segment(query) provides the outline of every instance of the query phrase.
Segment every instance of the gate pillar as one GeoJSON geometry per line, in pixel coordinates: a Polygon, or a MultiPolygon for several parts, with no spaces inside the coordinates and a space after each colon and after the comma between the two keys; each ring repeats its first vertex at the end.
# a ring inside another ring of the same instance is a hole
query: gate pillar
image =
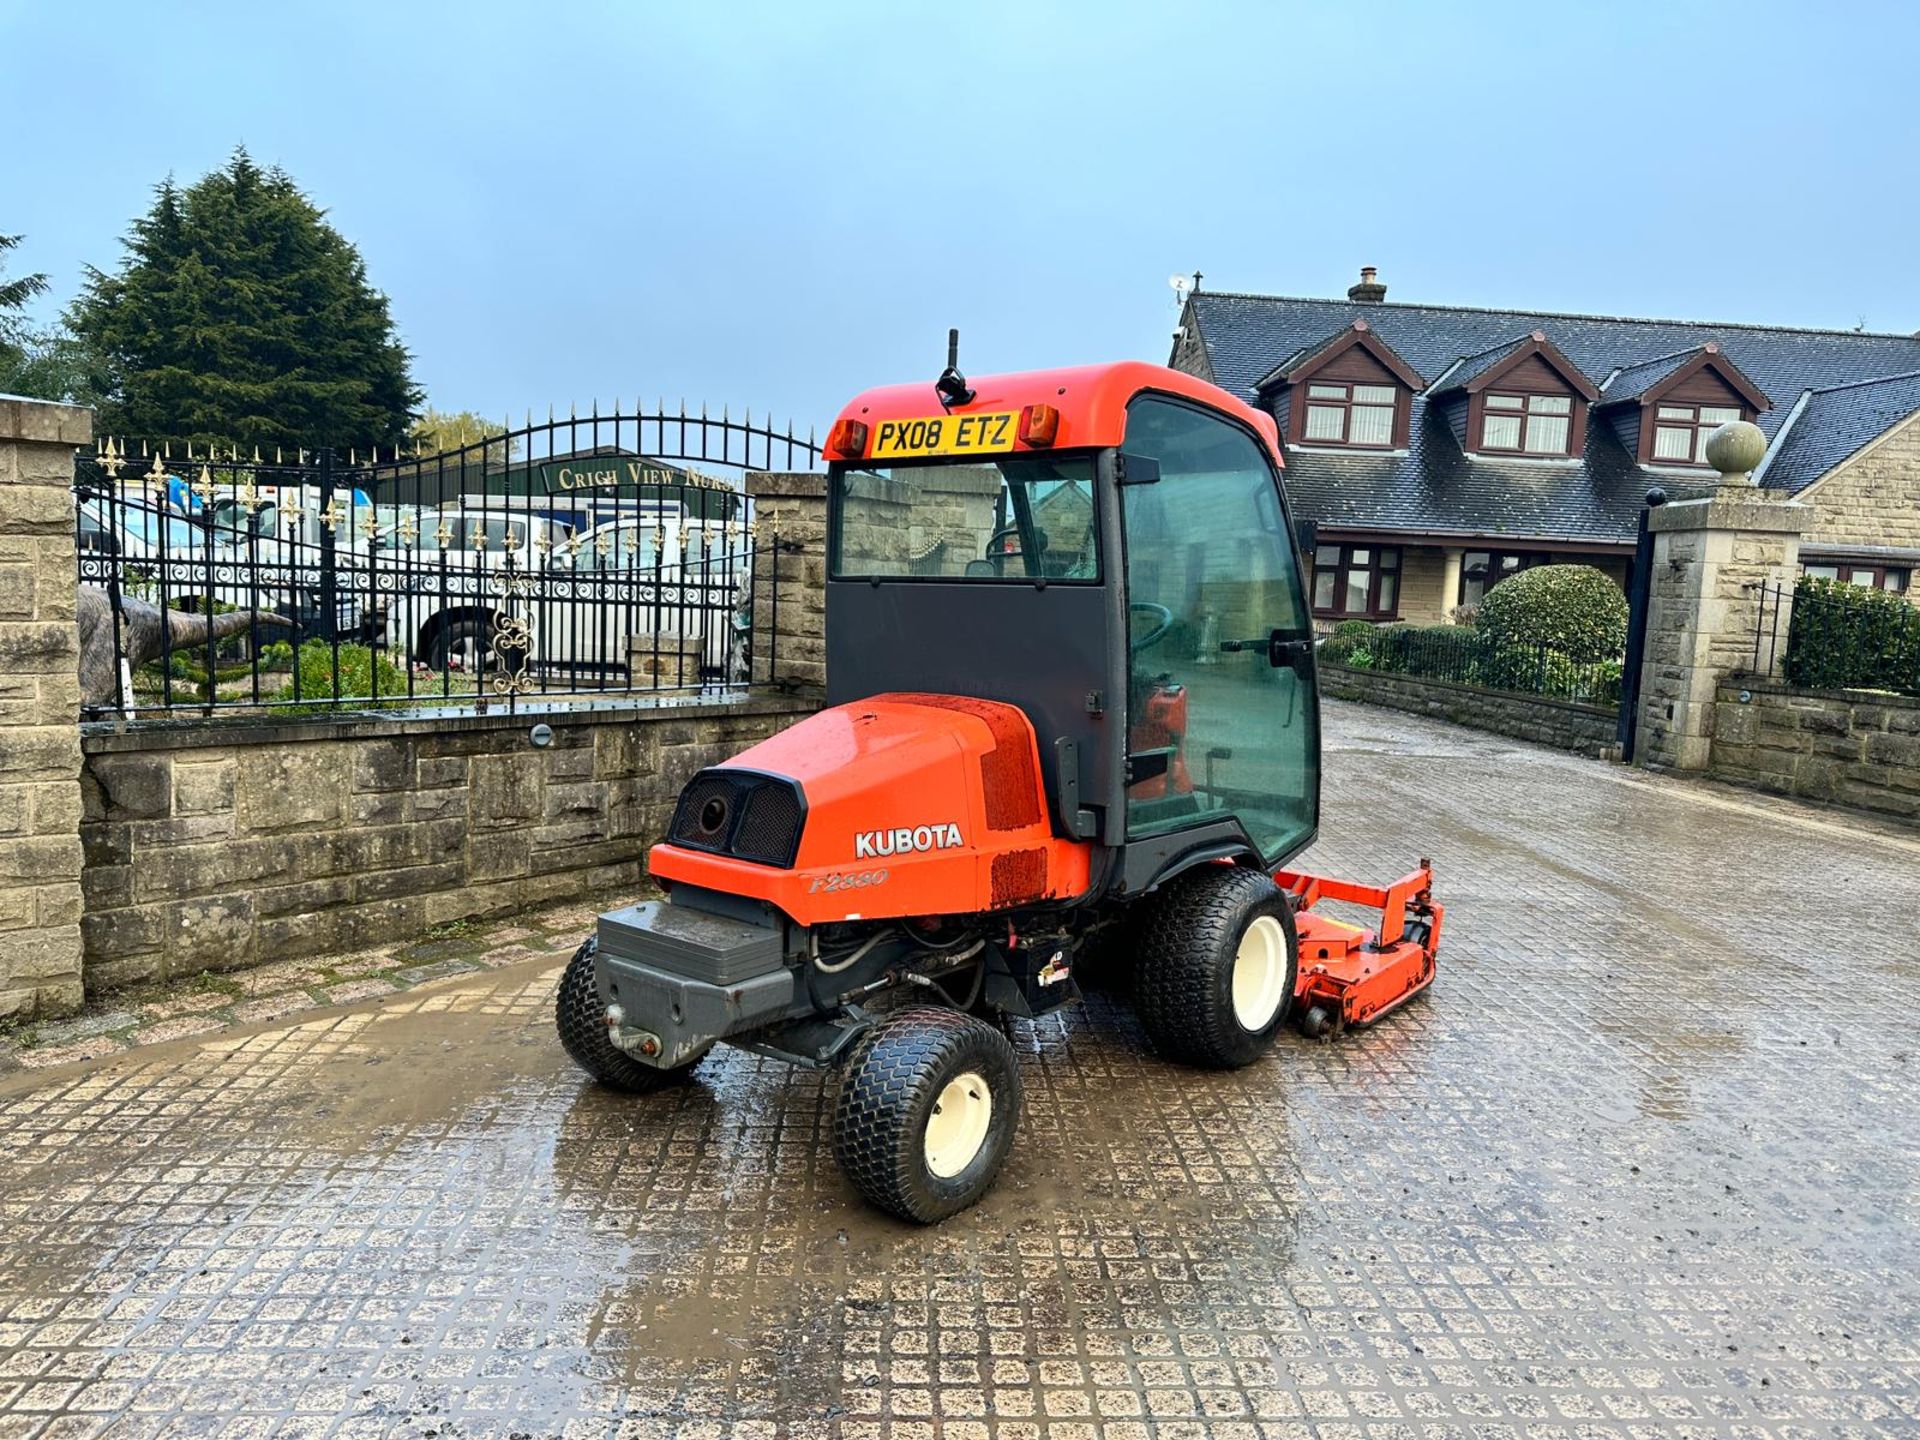
{"type": "Polygon", "coordinates": [[[1652,511],[1647,522],[1653,540],[1636,761],[1654,769],[1705,770],[1710,756],[1717,685],[1722,676],[1751,667],[1765,584],[1780,586],[1790,595],[1799,573],[1799,538],[1812,517],[1808,506],[1771,497],[1754,486],[1751,473],[1765,453],[1764,434],[1750,422],[1733,422],[1714,432],[1705,447],[1709,462],[1720,472],[1718,489],[1709,497],[1671,502],[1652,511]]]}
{"type": "Polygon", "coordinates": [[[82,1001],[81,778],[74,484],[75,450],[91,442],[92,414],[88,409],[14,397],[0,397],[0,1016],[50,1016],[75,1011],[82,1001]]]}
{"type": "Polygon", "coordinates": [[[753,679],[789,689],[824,690],[826,673],[825,598],[826,477],[818,472],[748,472],[743,487],[755,504],[754,640],[753,679]]]}

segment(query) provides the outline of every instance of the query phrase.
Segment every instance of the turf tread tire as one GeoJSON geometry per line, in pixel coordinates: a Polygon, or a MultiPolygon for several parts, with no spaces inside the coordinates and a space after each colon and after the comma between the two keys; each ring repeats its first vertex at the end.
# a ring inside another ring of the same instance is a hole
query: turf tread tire
{"type": "Polygon", "coordinates": [[[598,940],[589,937],[571,957],[561,979],[556,998],[556,1027],[563,1047],[578,1066],[599,1083],[613,1089],[640,1094],[658,1091],[683,1081],[699,1063],[702,1056],[675,1068],[661,1069],[646,1064],[617,1049],[608,1037],[604,1006],[599,997],[594,975],[594,958],[598,940]]]}
{"type": "Polygon", "coordinates": [[[1228,1069],[1249,1065],[1267,1053],[1290,1008],[1297,965],[1297,941],[1291,905],[1284,891],[1267,874],[1236,866],[1208,865],[1179,876],[1148,902],[1136,957],[1134,984],[1136,1011],[1156,1049],[1170,1060],[1199,1068],[1228,1069]],[[1232,969],[1241,933],[1260,915],[1271,915],[1280,920],[1288,950],[1287,985],[1272,1021],[1259,1032],[1249,1032],[1240,1025],[1232,1009],[1232,969]]]}
{"type": "Polygon", "coordinates": [[[943,1219],[977,1202],[987,1192],[1010,1150],[1021,1106],[1021,1082],[1011,1043],[994,1025],[956,1010],[914,1005],[891,1014],[858,1043],[843,1076],[834,1114],[834,1149],[843,1172],[869,1203],[901,1219],[924,1224],[943,1219]],[[926,1115],[946,1082],[970,1070],[979,1071],[987,1081],[993,1107],[987,1134],[972,1164],[949,1180],[933,1176],[924,1162],[926,1115]]]}

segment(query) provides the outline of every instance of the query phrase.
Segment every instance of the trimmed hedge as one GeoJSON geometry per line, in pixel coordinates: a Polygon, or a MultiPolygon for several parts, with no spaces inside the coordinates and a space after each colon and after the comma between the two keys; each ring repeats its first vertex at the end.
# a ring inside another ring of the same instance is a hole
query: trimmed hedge
{"type": "Polygon", "coordinates": [[[1802,577],[1797,584],[1783,668],[1789,682],[1814,689],[1873,689],[1920,696],[1920,612],[1904,597],[1835,580],[1802,577]]]}
{"type": "Polygon", "coordinates": [[[1520,571],[1486,592],[1479,606],[1475,628],[1497,649],[1513,647],[1545,647],[1579,665],[1618,659],[1624,653],[1629,607],[1620,587],[1597,568],[1579,565],[1547,565],[1520,571]]]}

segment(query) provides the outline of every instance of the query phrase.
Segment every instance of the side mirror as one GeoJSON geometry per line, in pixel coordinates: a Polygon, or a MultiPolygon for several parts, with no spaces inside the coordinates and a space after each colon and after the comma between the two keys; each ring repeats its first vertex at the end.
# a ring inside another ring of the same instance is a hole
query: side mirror
{"type": "Polygon", "coordinates": [[[1161,467],[1158,460],[1152,457],[1122,452],[1116,458],[1116,481],[1122,485],[1140,485],[1156,483],[1161,479],[1161,467]]]}
{"type": "Polygon", "coordinates": [[[1317,520],[1303,519],[1296,522],[1296,547],[1302,555],[1312,556],[1317,550],[1318,546],[1317,533],[1318,529],[1317,520]]]}

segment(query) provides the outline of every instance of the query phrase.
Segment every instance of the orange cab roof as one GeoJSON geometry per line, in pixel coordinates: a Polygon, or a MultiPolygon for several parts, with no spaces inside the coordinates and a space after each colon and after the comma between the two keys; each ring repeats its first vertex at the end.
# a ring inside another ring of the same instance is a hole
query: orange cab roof
{"type": "MultiPolygon", "coordinates": [[[[1123,441],[1127,406],[1141,392],[1154,391],[1194,400],[1249,425],[1261,437],[1276,466],[1282,465],[1276,423],[1271,415],[1250,406],[1219,387],[1188,374],[1139,360],[967,378],[975,393],[973,401],[944,413],[931,380],[873,388],[852,399],[836,418],[864,421],[872,434],[884,421],[1015,411],[1032,404],[1052,405],[1060,414],[1057,437],[1047,450],[1120,445],[1123,441]]],[[[1015,451],[1027,452],[1038,448],[1017,443],[1015,451]]]]}

